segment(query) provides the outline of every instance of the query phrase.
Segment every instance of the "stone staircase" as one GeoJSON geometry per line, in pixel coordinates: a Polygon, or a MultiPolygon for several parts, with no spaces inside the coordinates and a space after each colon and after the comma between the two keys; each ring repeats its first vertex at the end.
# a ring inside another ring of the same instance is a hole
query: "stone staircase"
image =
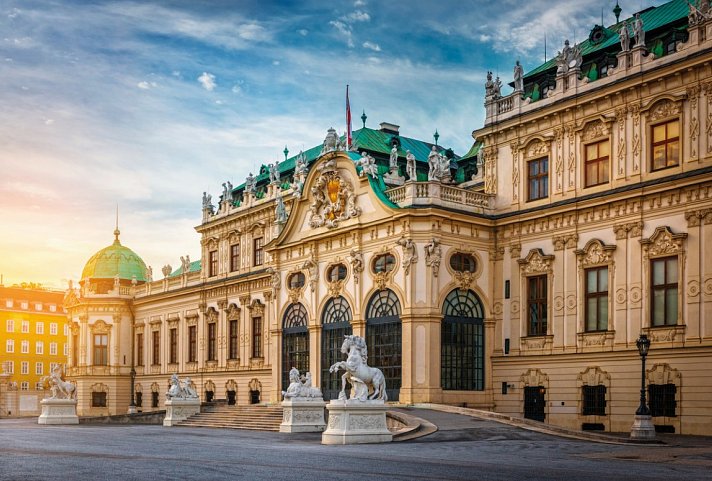
{"type": "Polygon", "coordinates": [[[239,406],[220,403],[204,406],[202,411],[177,424],[181,426],[222,428],[267,431],[278,431],[283,417],[282,406],[271,406],[255,405],[239,406]]]}

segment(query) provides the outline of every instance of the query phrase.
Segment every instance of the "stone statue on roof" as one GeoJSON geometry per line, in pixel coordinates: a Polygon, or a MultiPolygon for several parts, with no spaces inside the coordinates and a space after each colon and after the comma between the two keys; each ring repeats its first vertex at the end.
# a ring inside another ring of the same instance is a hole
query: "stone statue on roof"
{"type": "Polygon", "coordinates": [[[338,135],[333,127],[328,129],[327,134],[324,140],[321,153],[322,154],[333,151],[340,150],[341,143],[338,135]]]}
{"type": "Polygon", "coordinates": [[[434,180],[439,180],[440,162],[440,156],[437,150],[436,146],[432,146],[431,151],[428,156],[428,167],[429,165],[428,179],[429,181],[434,180]]]}
{"type": "Polygon", "coordinates": [[[499,77],[497,76],[494,82],[493,91],[493,95],[496,99],[497,98],[501,97],[501,91],[502,83],[499,77]]]}
{"type": "Polygon", "coordinates": [[[169,265],[171,264],[167,264],[162,267],[162,273],[164,277],[165,278],[166,278],[171,274],[172,270],[172,266],[169,265]]]}
{"type": "Polygon", "coordinates": [[[278,194],[276,199],[275,214],[275,222],[278,224],[282,224],[286,223],[288,216],[283,200],[281,195],[278,194]]]}
{"type": "Polygon", "coordinates": [[[621,47],[621,52],[626,52],[630,50],[630,34],[628,24],[624,21],[621,27],[619,32],[619,36],[621,47]]]}
{"type": "Polygon", "coordinates": [[[524,92],[523,73],[523,68],[518,59],[515,64],[513,73],[514,81],[514,92],[524,92]]]}
{"type": "Polygon", "coordinates": [[[417,179],[416,163],[416,159],[414,155],[408,149],[406,152],[406,172],[408,176],[411,181],[416,181],[417,179]]]}
{"type": "Polygon", "coordinates": [[[244,192],[254,194],[255,192],[255,179],[252,173],[250,172],[246,179],[245,183],[244,192]]]}
{"type": "Polygon", "coordinates": [[[270,183],[273,184],[279,184],[280,180],[279,163],[280,162],[276,160],[274,164],[269,164],[269,171],[270,183]]]}
{"type": "Polygon", "coordinates": [[[485,85],[485,97],[488,98],[493,97],[494,93],[493,88],[494,88],[494,84],[492,74],[492,72],[488,70],[485,85]]]}
{"type": "Polygon", "coordinates": [[[636,13],[634,19],[632,23],[633,32],[635,40],[635,47],[645,46],[645,34],[643,22],[641,16],[640,18],[640,13],[636,13]]]}
{"type": "Polygon", "coordinates": [[[295,175],[298,176],[304,176],[308,173],[308,169],[306,161],[306,157],[301,150],[296,160],[295,175]]]}
{"type": "Polygon", "coordinates": [[[579,69],[582,63],[582,54],[580,46],[576,45],[572,48],[568,39],[565,39],[564,46],[562,49],[557,55],[556,59],[557,69],[557,74],[565,74],[571,69],[579,69]]]}
{"type": "Polygon", "coordinates": [[[145,278],[146,282],[152,282],[153,280],[153,271],[151,266],[147,266],[145,274],[145,278]]]}
{"type": "Polygon", "coordinates": [[[395,170],[399,167],[397,166],[398,152],[398,148],[395,142],[391,150],[389,158],[389,167],[391,171],[395,170]]]}
{"type": "Polygon", "coordinates": [[[370,175],[373,179],[377,178],[378,173],[374,158],[364,151],[365,152],[361,152],[361,158],[357,161],[357,165],[361,167],[361,176],[370,175]]]}

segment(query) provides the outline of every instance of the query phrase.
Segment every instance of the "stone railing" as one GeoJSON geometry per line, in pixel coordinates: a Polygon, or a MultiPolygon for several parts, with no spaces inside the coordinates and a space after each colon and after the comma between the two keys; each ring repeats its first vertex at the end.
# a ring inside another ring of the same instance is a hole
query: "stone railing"
{"type": "Polygon", "coordinates": [[[390,201],[401,207],[420,206],[439,206],[459,209],[479,213],[488,213],[493,207],[494,195],[482,193],[444,184],[434,181],[427,182],[408,182],[404,185],[386,191],[386,195],[390,201]]]}

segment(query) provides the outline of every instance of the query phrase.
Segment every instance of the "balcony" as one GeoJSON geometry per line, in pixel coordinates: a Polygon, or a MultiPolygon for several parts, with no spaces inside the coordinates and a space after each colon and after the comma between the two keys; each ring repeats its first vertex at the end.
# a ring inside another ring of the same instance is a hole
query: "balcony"
{"type": "Polygon", "coordinates": [[[490,213],[493,208],[494,195],[443,184],[435,181],[427,182],[408,182],[404,185],[387,190],[385,193],[389,200],[401,207],[419,207],[423,206],[434,207],[441,207],[468,211],[474,213],[490,213]]]}

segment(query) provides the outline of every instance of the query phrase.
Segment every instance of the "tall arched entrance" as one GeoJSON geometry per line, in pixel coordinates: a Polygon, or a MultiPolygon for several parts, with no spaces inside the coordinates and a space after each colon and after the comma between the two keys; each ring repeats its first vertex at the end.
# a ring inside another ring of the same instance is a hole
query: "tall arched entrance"
{"type": "Polygon", "coordinates": [[[388,400],[398,402],[402,376],[402,345],[401,306],[397,296],[392,290],[386,289],[377,292],[370,298],[366,310],[366,338],[368,350],[368,364],[383,371],[386,381],[388,400]]]}
{"type": "Polygon", "coordinates": [[[345,359],[340,349],[346,335],[352,335],[352,312],[347,300],[340,296],[331,299],[327,302],[322,313],[321,354],[321,388],[325,400],[336,399],[341,389],[341,377],[344,372],[330,373],[329,368],[332,364],[345,359]]]}
{"type": "Polygon", "coordinates": [[[282,333],[282,390],[286,390],[289,385],[289,372],[294,366],[303,374],[309,370],[309,350],[308,315],[304,306],[300,303],[292,303],[285,313],[283,320],[282,333]]]}
{"type": "Polygon", "coordinates": [[[484,390],[484,313],[482,302],[474,292],[470,290],[455,289],[449,293],[443,304],[442,312],[444,316],[441,327],[441,385],[443,390],[484,390]]]}

